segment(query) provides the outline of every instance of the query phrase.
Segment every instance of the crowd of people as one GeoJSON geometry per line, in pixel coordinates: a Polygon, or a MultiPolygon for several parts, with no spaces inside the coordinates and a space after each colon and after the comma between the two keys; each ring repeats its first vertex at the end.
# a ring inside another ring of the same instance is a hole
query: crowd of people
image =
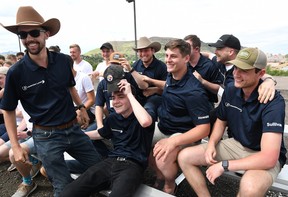
{"type": "Polygon", "coordinates": [[[55,18],[46,20],[31,6],[19,7],[16,17],[16,25],[2,26],[9,31],[17,35],[26,49],[24,53],[7,56],[11,65],[7,66],[5,58],[0,56],[0,82],[1,112],[4,118],[0,128],[0,161],[10,160],[12,164],[9,168],[17,169],[22,176],[22,181],[13,197],[29,196],[38,186],[32,179],[39,171],[48,178],[53,187],[54,197],[88,196],[102,190],[111,190],[110,197],[131,197],[142,182],[145,170],[149,168],[153,169],[156,177],[153,187],[173,195],[178,191],[175,181],[178,171],[182,170],[189,183],[198,196],[210,196],[206,183],[206,179],[212,183],[226,171],[245,171],[240,183],[238,196],[264,196],[276,178],[286,161],[286,150],[283,139],[285,112],[285,103],[283,98],[275,88],[276,82],[272,76],[266,74],[267,57],[259,48],[242,48],[238,38],[230,34],[224,34],[214,43],[209,43],[210,47],[215,47],[215,54],[201,51],[201,39],[195,35],[188,35],[181,39],[170,40],[165,45],[165,63],[154,56],[161,48],[161,43],[142,36],[137,42],[137,47],[130,49],[136,51],[139,59],[131,64],[122,52],[114,51],[112,43],[104,42],[100,47],[103,59],[94,71],[91,64],[81,57],[81,47],[77,44],[70,44],[70,54],[62,54],[59,46],[46,47],[46,40],[57,34],[60,29],[60,21],[55,18]],[[70,154],[75,160],[65,161],[64,153],[70,154]],[[72,180],[71,173],[81,174],[76,180],[72,180]],[[208,166],[204,175],[200,169],[203,166],[208,166]],[[201,139],[209,137],[208,143],[201,143],[201,139]],[[224,132],[228,132],[228,138],[223,138],[224,132]]]}

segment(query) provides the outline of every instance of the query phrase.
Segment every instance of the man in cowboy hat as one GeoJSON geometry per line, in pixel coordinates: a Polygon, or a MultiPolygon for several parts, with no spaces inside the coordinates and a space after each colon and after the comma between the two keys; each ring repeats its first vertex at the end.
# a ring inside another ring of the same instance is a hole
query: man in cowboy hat
{"type": "MultiPolygon", "coordinates": [[[[6,29],[19,37],[26,48],[27,52],[23,58],[10,68],[7,74],[5,90],[1,105],[6,125],[15,159],[15,166],[31,165],[28,154],[23,150],[19,144],[17,136],[15,120],[15,109],[19,99],[24,109],[31,117],[30,121],[34,124],[32,133],[38,156],[46,170],[49,178],[54,188],[54,196],[57,197],[66,185],[72,181],[68,168],[64,161],[64,157],[63,152],[67,152],[87,168],[100,160],[99,156],[88,136],[82,132],[76,118],[78,113],[78,119],[81,124],[88,125],[89,119],[86,110],[79,97],[75,88],[75,81],[69,64],[69,60],[67,56],[63,54],[50,52],[46,47],[46,40],[57,33],[60,28],[60,21],[55,18],[45,21],[41,15],[31,6],[19,7],[16,17],[16,25],[8,26],[1,25],[6,29]],[[77,109],[74,108],[73,101],[77,104],[77,109]]],[[[28,196],[35,188],[35,183],[32,182],[30,175],[26,175],[19,171],[23,175],[23,180],[13,197],[28,196]]]]}
{"type": "Polygon", "coordinates": [[[141,104],[145,104],[147,97],[157,94],[162,94],[162,89],[151,83],[144,82],[143,79],[148,78],[152,80],[154,79],[158,81],[163,81],[163,84],[167,77],[167,71],[166,64],[160,60],[153,55],[161,49],[161,44],[158,42],[152,42],[146,37],[141,37],[137,43],[137,48],[133,48],[137,53],[140,59],[134,63],[131,67],[128,61],[123,58],[121,62],[120,62],[123,67],[130,72],[133,77],[138,85],[137,91],[137,95],[141,104]]]}

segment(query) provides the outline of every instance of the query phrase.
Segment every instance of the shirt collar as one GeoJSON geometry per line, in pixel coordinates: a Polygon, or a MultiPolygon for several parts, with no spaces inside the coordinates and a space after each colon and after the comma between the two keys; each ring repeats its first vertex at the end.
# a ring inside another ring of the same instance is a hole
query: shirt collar
{"type": "MultiPolygon", "coordinates": [[[[30,70],[35,71],[41,67],[37,64],[30,58],[29,53],[27,53],[24,57],[24,61],[26,65],[30,70]]],[[[47,50],[48,60],[48,66],[50,63],[54,63],[54,54],[52,53],[47,49],[45,50],[47,50]]]]}

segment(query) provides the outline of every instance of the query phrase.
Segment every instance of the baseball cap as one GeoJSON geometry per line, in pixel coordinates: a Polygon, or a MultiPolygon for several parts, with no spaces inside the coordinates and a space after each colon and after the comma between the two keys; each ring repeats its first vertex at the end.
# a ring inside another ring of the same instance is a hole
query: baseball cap
{"type": "Polygon", "coordinates": [[[1,66],[3,67],[0,67],[0,74],[6,75],[9,69],[9,68],[5,66],[1,66]]]}
{"type": "Polygon", "coordinates": [[[113,64],[112,63],[120,64],[120,62],[119,58],[124,58],[124,55],[121,53],[117,52],[113,52],[109,57],[109,63],[113,64]]]}
{"type": "Polygon", "coordinates": [[[267,58],[264,52],[260,50],[257,48],[245,48],[241,50],[240,50],[235,59],[227,62],[228,63],[233,64],[237,67],[241,69],[246,70],[252,69],[254,68],[263,69],[266,67],[267,63],[267,58]]]}
{"type": "Polygon", "coordinates": [[[109,93],[116,91],[119,91],[119,88],[117,84],[124,78],[125,74],[122,66],[120,65],[114,64],[110,64],[112,65],[108,66],[104,72],[104,79],[106,80],[107,84],[107,89],[109,93]]]}
{"type": "Polygon", "coordinates": [[[112,44],[111,44],[108,42],[105,43],[104,42],[100,48],[102,50],[104,48],[105,48],[109,49],[114,50],[112,44]]]}
{"type": "Polygon", "coordinates": [[[231,34],[225,34],[223,35],[218,39],[216,43],[208,43],[208,46],[212,47],[221,48],[228,47],[239,50],[241,49],[241,47],[239,39],[234,36],[231,34]]]}

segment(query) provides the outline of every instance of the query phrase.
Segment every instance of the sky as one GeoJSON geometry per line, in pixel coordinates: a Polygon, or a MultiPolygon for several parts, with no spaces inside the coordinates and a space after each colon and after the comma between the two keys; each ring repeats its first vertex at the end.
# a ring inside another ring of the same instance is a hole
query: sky
{"type": "MultiPolygon", "coordinates": [[[[216,42],[219,37],[224,34],[232,34],[239,38],[242,46],[247,47],[257,47],[266,53],[280,54],[288,54],[288,33],[287,0],[217,0],[135,0],[137,40],[141,36],[154,37],[152,36],[163,37],[184,38],[186,35],[195,34],[204,42],[216,42]]],[[[42,16],[46,20],[53,18],[58,18],[61,23],[61,30],[54,36],[49,38],[46,43],[47,47],[54,45],[60,46],[62,52],[69,53],[69,45],[76,43],[80,45],[83,54],[101,46],[102,43],[109,41],[133,41],[135,37],[134,30],[134,10],[133,3],[129,3],[125,0],[52,0],[48,1],[40,0],[10,0],[5,3],[1,4],[0,22],[4,25],[16,25],[16,14],[19,7],[29,5],[34,7],[42,16]]],[[[11,51],[17,52],[20,50],[17,36],[8,31],[0,26],[0,53],[11,51]]],[[[23,52],[24,48],[21,44],[21,49],[23,52]]]]}

